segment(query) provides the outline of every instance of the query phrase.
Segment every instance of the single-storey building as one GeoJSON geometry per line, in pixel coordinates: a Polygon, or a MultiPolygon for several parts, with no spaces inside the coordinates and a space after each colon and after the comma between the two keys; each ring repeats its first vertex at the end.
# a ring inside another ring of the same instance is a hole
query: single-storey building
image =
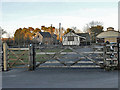
{"type": "Polygon", "coordinates": [[[40,44],[44,44],[48,45],[52,44],[56,44],[57,40],[57,36],[54,34],[52,35],[48,32],[37,32],[34,38],[34,40],[38,40],[36,41],[40,43],[40,44]]]}
{"type": "Polygon", "coordinates": [[[80,43],[82,45],[87,45],[85,44],[90,45],[90,37],[89,33],[75,33],[78,35],[82,37],[83,37],[87,38],[85,40],[81,40],[80,43]]]}
{"type": "Polygon", "coordinates": [[[63,36],[62,40],[62,44],[65,45],[80,45],[80,42],[86,40],[86,38],[78,35],[75,33],[73,33],[72,31],[68,33],[63,36]]]}
{"type": "Polygon", "coordinates": [[[97,36],[97,42],[99,43],[103,43],[107,42],[114,43],[120,42],[119,39],[120,41],[120,32],[119,31],[115,31],[114,28],[110,27],[106,29],[108,30],[101,33],[98,35],[97,36]]]}

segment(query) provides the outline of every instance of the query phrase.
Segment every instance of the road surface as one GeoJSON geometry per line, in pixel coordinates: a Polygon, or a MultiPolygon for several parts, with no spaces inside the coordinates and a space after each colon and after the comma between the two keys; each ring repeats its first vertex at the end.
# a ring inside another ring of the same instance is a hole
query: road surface
{"type": "Polygon", "coordinates": [[[107,72],[109,71],[105,71],[102,69],[88,69],[70,68],[40,68],[35,71],[28,71],[24,69],[14,69],[7,72],[3,72],[2,78],[3,80],[2,87],[5,88],[117,88],[118,86],[118,71],[113,71],[107,72]]]}

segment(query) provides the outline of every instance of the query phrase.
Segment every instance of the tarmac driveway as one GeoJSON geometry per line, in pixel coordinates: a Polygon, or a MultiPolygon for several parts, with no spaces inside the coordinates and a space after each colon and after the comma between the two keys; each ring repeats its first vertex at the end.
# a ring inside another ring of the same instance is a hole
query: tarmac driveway
{"type": "Polygon", "coordinates": [[[14,69],[7,72],[3,72],[2,78],[3,84],[2,83],[3,88],[117,88],[118,86],[118,73],[117,71],[113,71],[107,72],[109,71],[105,71],[102,69],[88,69],[70,68],[39,68],[35,71],[28,71],[24,69],[14,69]]]}

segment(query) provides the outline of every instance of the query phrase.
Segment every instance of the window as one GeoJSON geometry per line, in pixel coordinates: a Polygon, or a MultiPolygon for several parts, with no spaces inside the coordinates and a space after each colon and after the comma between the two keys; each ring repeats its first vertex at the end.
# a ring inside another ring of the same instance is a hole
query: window
{"type": "Polygon", "coordinates": [[[74,41],[74,36],[68,36],[68,41],[74,41]]]}

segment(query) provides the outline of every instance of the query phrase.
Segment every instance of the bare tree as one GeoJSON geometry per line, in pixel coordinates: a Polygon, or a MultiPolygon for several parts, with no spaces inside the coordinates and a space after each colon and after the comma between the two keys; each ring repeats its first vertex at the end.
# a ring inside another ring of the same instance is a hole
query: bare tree
{"type": "Polygon", "coordinates": [[[0,38],[2,38],[2,35],[6,33],[8,32],[4,31],[5,30],[0,27],[0,38]]]}
{"type": "Polygon", "coordinates": [[[85,33],[89,32],[89,28],[90,29],[86,23],[86,26],[84,26],[83,31],[85,33]]]}
{"type": "Polygon", "coordinates": [[[83,32],[89,32],[90,28],[93,27],[99,26],[103,26],[103,23],[98,21],[92,21],[87,24],[86,25],[83,30],[83,32]]]}
{"type": "Polygon", "coordinates": [[[94,42],[96,41],[96,36],[102,32],[103,32],[103,23],[98,21],[92,21],[89,23],[85,25],[87,26],[85,26],[83,31],[89,33],[91,41],[94,42]]]}
{"type": "Polygon", "coordinates": [[[92,21],[86,25],[90,28],[93,26],[98,26],[96,25],[100,26],[103,26],[103,23],[98,21],[92,21]]]}
{"type": "Polygon", "coordinates": [[[75,31],[77,28],[73,26],[71,29],[73,29],[75,31]]]}
{"type": "Polygon", "coordinates": [[[0,35],[2,35],[6,33],[8,32],[4,31],[5,30],[0,27],[0,35]]]}

